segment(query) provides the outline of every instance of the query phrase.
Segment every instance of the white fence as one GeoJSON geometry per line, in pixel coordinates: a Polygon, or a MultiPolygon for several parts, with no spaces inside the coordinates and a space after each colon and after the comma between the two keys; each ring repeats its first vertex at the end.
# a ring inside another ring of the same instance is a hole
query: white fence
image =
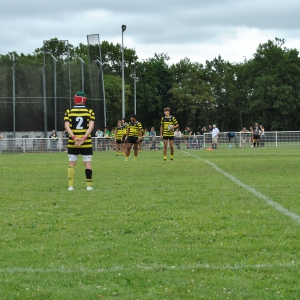
{"type": "MultiPolygon", "coordinates": [[[[66,151],[67,139],[52,140],[48,138],[6,138],[4,135],[4,140],[0,142],[0,153],[28,153],[51,152],[57,152],[66,151]]],[[[260,139],[260,146],[268,148],[271,147],[300,147],[300,132],[296,131],[287,131],[285,132],[265,132],[264,137],[260,139]]],[[[205,134],[203,135],[194,135],[187,137],[175,138],[175,149],[182,150],[199,150],[211,147],[211,134],[205,134]]],[[[244,133],[236,132],[234,137],[229,139],[227,132],[222,132],[219,134],[217,148],[220,149],[224,149],[230,147],[238,148],[243,147],[247,148],[251,147],[251,133],[244,133]]],[[[108,138],[93,138],[93,145],[94,151],[111,151],[115,149],[115,144],[114,139],[108,138]]],[[[155,139],[143,140],[142,149],[147,150],[158,150],[162,148],[162,142],[161,138],[157,136],[155,139]]]]}

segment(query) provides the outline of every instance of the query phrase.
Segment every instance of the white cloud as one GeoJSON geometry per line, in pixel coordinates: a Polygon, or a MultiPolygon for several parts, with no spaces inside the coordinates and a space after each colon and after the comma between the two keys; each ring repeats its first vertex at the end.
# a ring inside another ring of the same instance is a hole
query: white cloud
{"type": "Polygon", "coordinates": [[[169,55],[175,62],[186,57],[202,63],[219,55],[226,60],[240,62],[244,57],[251,58],[260,43],[264,43],[277,37],[285,39],[287,47],[299,48],[300,42],[299,34],[300,24],[298,13],[300,9],[300,2],[295,0],[242,0],[214,0],[210,1],[196,0],[175,1],[171,0],[158,1],[114,0],[104,0],[100,2],[95,0],[88,0],[74,4],[71,0],[60,1],[56,0],[42,2],[34,0],[21,1],[11,0],[1,0],[0,5],[0,11],[5,12],[0,18],[0,30],[0,54],[6,54],[12,51],[19,53],[31,53],[37,48],[43,46],[43,40],[48,40],[55,37],[62,40],[67,40],[76,47],[80,42],[86,44],[87,34],[99,34],[101,41],[106,40],[115,44],[121,42],[121,25],[126,23],[127,29],[124,34],[124,45],[129,48],[134,48],[141,59],[153,57],[154,53],[164,53],[169,55]]]}

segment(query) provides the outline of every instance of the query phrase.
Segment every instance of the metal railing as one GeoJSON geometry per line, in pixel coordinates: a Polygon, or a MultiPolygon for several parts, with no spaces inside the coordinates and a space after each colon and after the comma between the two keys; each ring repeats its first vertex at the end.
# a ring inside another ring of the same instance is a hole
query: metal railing
{"type": "MultiPolygon", "coordinates": [[[[27,137],[19,138],[5,138],[0,143],[0,153],[34,153],[57,152],[67,151],[67,138],[62,138],[55,140],[48,138],[31,138],[27,137]]],[[[292,132],[266,132],[263,137],[260,138],[260,147],[264,147],[268,148],[273,147],[300,147],[300,131],[294,131],[292,132]]],[[[180,150],[199,150],[212,147],[212,141],[211,134],[206,134],[202,135],[193,135],[185,137],[183,136],[179,138],[175,137],[174,140],[174,148],[180,150]]],[[[232,148],[250,148],[252,144],[251,137],[251,133],[246,133],[236,132],[234,138],[229,138],[227,132],[221,132],[218,137],[217,148],[219,149],[232,148]]],[[[115,150],[115,142],[113,138],[100,138],[92,137],[94,151],[111,151],[115,150]]],[[[141,145],[142,150],[159,150],[163,148],[162,139],[157,136],[153,139],[144,139],[141,145]]]]}

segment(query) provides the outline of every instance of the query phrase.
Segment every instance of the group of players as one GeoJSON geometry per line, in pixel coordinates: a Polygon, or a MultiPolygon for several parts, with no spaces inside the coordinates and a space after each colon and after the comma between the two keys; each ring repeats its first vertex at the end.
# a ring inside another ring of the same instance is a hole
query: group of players
{"type": "MultiPolygon", "coordinates": [[[[85,167],[86,185],[86,190],[93,190],[92,183],[92,166],[91,164],[93,152],[93,148],[91,134],[94,130],[95,114],[93,110],[86,107],[86,96],[84,92],[77,92],[74,96],[74,106],[71,108],[66,110],[64,118],[65,130],[69,136],[68,143],[68,160],[69,158],[68,174],[69,192],[74,190],[75,167],[78,159],[78,154],[82,155],[82,159],[85,167]]],[[[142,124],[137,119],[136,115],[132,114],[128,123],[123,118],[123,125],[122,121],[118,121],[115,134],[116,136],[116,151],[123,151],[125,157],[125,161],[128,161],[132,147],[134,152],[134,160],[136,160],[138,155],[138,146],[142,141],[143,135],[142,124]]],[[[160,124],[160,135],[163,140],[163,158],[165,162],[167,159],[167,148],[169,143],[170,151],[170,159],[174,160],[174,130],[179,127],[179,125],[175,117],[170,114],[170,108],[166,107],[164,110],[164,115],[161,119],[160,124]]]]}

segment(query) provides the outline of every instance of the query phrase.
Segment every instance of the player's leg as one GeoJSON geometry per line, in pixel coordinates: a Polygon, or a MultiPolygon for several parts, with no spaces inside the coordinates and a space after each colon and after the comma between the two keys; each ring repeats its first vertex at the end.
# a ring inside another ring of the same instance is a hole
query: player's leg
{"type": "Polygon", "coordinates": [[[77,164],[78,155],[70,154],[68,155],[69,159],[68,174],[69,191],[70,190],[74,190],[74,186],[75,170],[76,162],[77,164]]]}
{"type": "Polygon", "coordinates": [[[174,140],[170,139],[169,141],[170,151],[171,154],[170,159],[173,160],[174,158],[174,140]]]}
{"type": "Polygon", "coordinates": [[[91,166],[92,155],[82,155],[82,157],[85,168],[86,182],[87,190],[92,190],[92,164],[91,166]]]}
{"type": "Polygon", "coordinates": [[[167,156],[167,149],[168,143],[168,139],[164,138],[163,141],[163,152],[164,160],[166,160],[167,156]]]}
{"type": "Polygon", "coordinates": [[[132,146],[132,143],[131,142],[127,142],[125,143],[126,147],[125,150],[126,148],[125,155],[125,161],[128,161],[128,156],[129,158],[132,146]]]}
{"type": "Polygon", "coordinates": [[[134,160],[136,160],[139,152],[139,144],[137,140],[133,145],[134,149],[134,160]]]}

